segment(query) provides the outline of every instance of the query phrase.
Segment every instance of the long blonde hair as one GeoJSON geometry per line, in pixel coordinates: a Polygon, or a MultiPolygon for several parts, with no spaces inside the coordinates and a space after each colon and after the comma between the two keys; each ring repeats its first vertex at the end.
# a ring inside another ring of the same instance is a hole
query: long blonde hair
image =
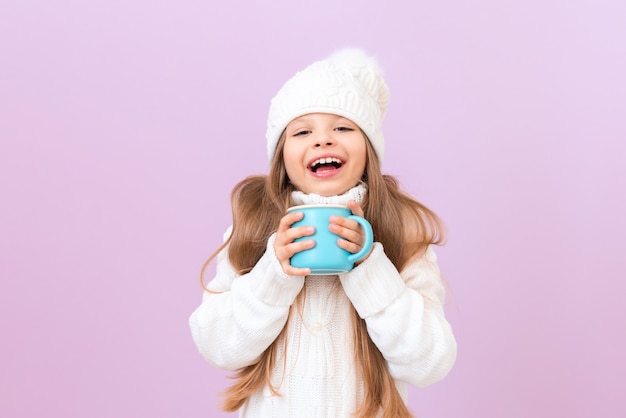
{"type": "MultiPolygon", "coordinates": [[[[410,260],[422,254],[430,244],[442,244],[444,240],[442,224],[436,214],[401,190],[396,179],[391,176],[382,174],[377,156],[370,143],[366,139],[367,155],[366,167],[362,180],[368,187],[367,195],[361,204],[365,217],[372,225],[375,241],[382,243],[386,254],[398,271],[402,271],[410,260]]],[[[204,264],[200,278],[204,288],[203,274],[206,268],[221,250],[228,246],[229,261],[239,274],[245,274],[253,268],[265,251],[269,236],[276,231],[280,220],[291,203],[291,193],[294,189],[287,176],[283,159],[284,134],[279,141],[269,174],[248,177],[234,187],[231,196],[233,227],[230,237],[204,264]]],[[[365,322],[352,308],[353,333],[356,364],[361,373],[364,389],[363,401],[355,413],[356,417],[372,417],[382,411],[384,418],[412,417],[399,394],[387,367],[386,360],[368,335],[365,322]]],[[[225,399],[222,408],[226,411],[233,412],[241,408],[247,399],[265,385],[277,396],[277,389],[272,385],[271,378],[277,354],[277,344],[286,342],[286,325],[279,336],[265,351],[257,363],[240,369],[235,375],[236,382],[224,393],[225,399]]],[[[296,302],[304,296],[302,291],[296,302]]]]}

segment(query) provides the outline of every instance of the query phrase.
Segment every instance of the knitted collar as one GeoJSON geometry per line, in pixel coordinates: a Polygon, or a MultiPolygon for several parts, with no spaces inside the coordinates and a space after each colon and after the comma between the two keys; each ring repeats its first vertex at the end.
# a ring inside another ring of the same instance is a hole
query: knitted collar
{"type": "Polygon", "coordinates": [[[347,205],[349,200],[355,200],[358,204],[362,202],[367,192],[366,186],[362,184],[359,184],[343,194],[336,196],[322,196],[314,193],[306,194],[300,191],[296,191],[292,192],[292,198],[295,205],[326,204],[347,205]]]}

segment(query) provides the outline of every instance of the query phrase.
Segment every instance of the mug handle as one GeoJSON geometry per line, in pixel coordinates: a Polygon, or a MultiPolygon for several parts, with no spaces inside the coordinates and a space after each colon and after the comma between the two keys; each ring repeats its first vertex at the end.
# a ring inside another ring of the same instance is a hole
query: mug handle
{"type": "Polygon", "coordinates": [[[347,258],[350,263],[354,263],[362,259],[368,255],[373,245],[373,231],[371,226],[369,222],[365,219],[359,216],[351,215],[346,218],[352,219],[359,223],[363,227],[365,234],[365,242],[362,249],[358,252],[350,255],[347,258]]]}

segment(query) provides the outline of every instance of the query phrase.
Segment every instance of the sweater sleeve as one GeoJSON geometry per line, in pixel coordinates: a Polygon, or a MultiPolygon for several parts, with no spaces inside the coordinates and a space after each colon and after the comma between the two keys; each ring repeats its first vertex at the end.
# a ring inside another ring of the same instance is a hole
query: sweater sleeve
{"type": "Polygon", "coordinates": [[[394,378],[418,387],[425,387],[444,378],[455,363],[457,350],[456,341],[444,313],[445,290],[433,249],[430,246],[420,259],[415,260],[399,273],[386,255],[381,244],[377,242],[370,256],[361,264],[350,272],[340,275],[341,282],[347,295],[361,318],[365,319],[369,335],[387,361],[391,373],[394,378]]]}
{"type": "Polygon", "coordinates": [[[217,367],[228,370],[234,370],[256,363],[263,352],[277,337],[285,325],[291,305],[302,288],[305,278],[285,275],[273,251],[274,234],[268,241],[266,252],[250,272],[243,275],[238,275],[228,261],[227,248],[217,256],[216,277],[206,286],[210,291],[204,291],[201,305],[191,314],[189,321],[192,337],[199,351],[206,360],[217,367]]]}

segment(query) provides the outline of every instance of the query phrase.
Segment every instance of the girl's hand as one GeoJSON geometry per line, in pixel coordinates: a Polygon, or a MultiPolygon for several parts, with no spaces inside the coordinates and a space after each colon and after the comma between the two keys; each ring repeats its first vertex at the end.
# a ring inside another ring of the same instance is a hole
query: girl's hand
{"type": "MultiPolygon", "coordinates": [[[[344,217],[336,216],[331,216],[329,230],[342,238],[337,241],[339,246],[351,253],[356,253],[362,249],[365,242],[365,235],[363,229],[360,224],[353,220],[344,217]]],[[[364,213],[361,207],[353,200],[348,201],[348,207],[352,212],[353,215],[364,217],[364,213]]],[[[357,265],[365,260],[369,255],[368,255],[355,264],[357,265]]]]}
{"type": "Polygon", "coordinates": [[[305,276],[311,273],[310,268],[295,268],[290,265],[290,258],[295,254],[306,249],[312,248],[315,244],[314,239],[309,239],[297,242],[294,242],[295,239],[314,234],[315,228],[311,226],[303,226],[292,228],[291,225],[303,218],[303,212],[293,212],[286,215],[281,219],[276,235],[274,243],[274,251],[278,259],[285,274],[295,276],[305,276]]]}

